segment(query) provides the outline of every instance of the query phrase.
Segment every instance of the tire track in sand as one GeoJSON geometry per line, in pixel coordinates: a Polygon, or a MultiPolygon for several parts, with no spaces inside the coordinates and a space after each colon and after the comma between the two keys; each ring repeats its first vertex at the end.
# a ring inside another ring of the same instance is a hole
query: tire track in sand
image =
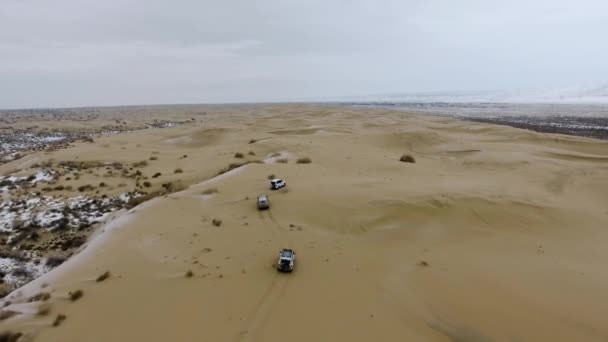
{"type": "MultiPolygon", "coordinates": [[[[255,341],[260,339],[257,336],[266,324],[268,319],[278,303],[285,294],[288,287],[291,275],[282,274],[275,270],[275,273],[269,285],[264,292],[245,321],[244,328],[240,330],[234,341],[255,341]]],[[[268,222],[266,215],[270,219],[273,233],[274,236],[278,235],[287,234],[287,231],[283,230],[281,226],[272,213],[268,209],[267,215],[260,211],[259,213],[260,219],[264,222],[268,222]]],[[[285,235],[285,242],[291,243],[291,239],[289,235],[285,235]]]]}

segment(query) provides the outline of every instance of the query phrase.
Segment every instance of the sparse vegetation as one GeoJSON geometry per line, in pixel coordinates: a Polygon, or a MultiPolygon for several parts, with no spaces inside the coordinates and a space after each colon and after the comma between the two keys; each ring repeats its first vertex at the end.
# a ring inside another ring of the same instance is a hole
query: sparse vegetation
{"type": "Polygon", "coordinates": [[[54,190],[59,191],[61,191],[65,189],[66,188],[62,185],[59,185],[55,187],[54,190]]]}
{"type": "Polygon", "coordinates": [[[312,162],[310,158],[308,157],[302,157],[297,159],[296,163],[301,164],[308,164],[312,162]]]}
{"type": "Polygon", "coordinates": [[[65,314],[58,314],[53,322],[52,326],[55,327],[59,326],[63,321],[67,318],[65,314]]]}
{"type": "Polygon", "coordinates": [[[281,159],[277,159],[276,162],[279,163],[288,163],[288,158],[279,158],[281,159]]]}
{"type": "Polygon", "coordinates": [[[400,161],[403,162],[411,163],[415,163],[415,159],[412,155],[408,154],[404,154],[400,157],[400,161]]]}
{"type": "Polygon", "coordinates": [[[210,188],[205,190],[201,193],[204,195],[210,195],[214,193],[216,193],[219,191],[215,188],[210,188]]]}
{"type": "Polygon", "coordinates": [[[222,225],[222,220],[215,218],[212,220],[212,224],[217,227],[218,227],[222,225]]]}
{"type": "Polygon", "coordinates": [[[48,304],[43,304],[38,307],[37,310],[36,314],[39,316],[45,316],[49,314],[51,310],[51,306],[48,304]]]}
{"type": "Polygon", "coordinates": [[[151,187],[152,184],[150,183],[152,182],[146,181],[143,182],[144,187],[148,188],[151,187]]]}
{"type": "Polygon", "coordinates": [[[19,332],[15,333],[8,331],[0,333],[0,341],[5,342],[18,342],[18,341],[23,335],[23,334],[19,332]]]}
{"type": "Polygon", "coordinates": [[[69,292],[69,297],[72,302],[76,301],[82,297],[83,295],[83,291],[81,290],[77,290],[73,292],[69,292]]]}
{"type": "Polygon", "coordinates": [[[98,186],[101,187],[105,187],[106,186],[105,182],[100,182],[98,186]]]}
{"type": "Polygon", "coordinates": [[[258,141],[255,139],[250,139],[249,142],[249,144],[253,144],[254,143],[258,141]]]}
{"type": "Polygon", "coordinates": [[[160,172],[156,172],[152,177],[152,178],[156,178],[162,175],[160,172]]]}
{"type": "Polygon", "coordinates": [[[174,170],[175,175],[176,174],[183,173],[183,170],[180,168],[178,168],[174,170]]]}
{"type": "Polygon", "coordinates": [[[185,273],[185,277],[190,278],[194,276],[194,274],[192,270],[189,270],[185,273]]]}
{"type": "Polygon", "coordinates": [[[428,267],[429,265],[429,263],[427,261],[423,260],[419,262],[418,265],[422,267],[428,267]]]}
{"type": "Polygon", "coordinates": [[[163,194],[160,192],[151,192],[153,193],[148,193],[142,196],[132,198],[125,204],[125,208],[127,209],[131,209],[135,207],[140,204],[152,199],[163,194]]]}
{"type": "Polygon", "coordinates": [[[142,161],[137,162],[133,164],[133,167],[144,167],[148,165],[148,162],[146,160],[142,160],[142,161]]]}
{"type": "Polygon", "coordinates": [[[276,175],[275,174],[271,174],[267,176],[267,179],[271,180],[276,178],[276,175]]]}
{"type": "Polygon", "coordinates": [[[234,158],[240,158],[238,159],[243,158],[244,158],[244,157],[243,153],[239,152],[238,152],[234,154],[234,158]]]}
{"type": "Polygon", "coordinates": [[[90,184],[85,184],[87,185],[80,186],[78,187],[78,191],[80,192],[91,191],[95,189],[95,187],[90,184]]]}
{"type": "Polygon", "coordinates": [[[148,159],[151,161],[159,160],[158,159],[158,157],[156,156],[152,156],[148,159]]]}
{"type": "MultiPolygon", "coordinates": [[[[17,314],[17,312],[9,310],[1,310],[0,313],[0,321],[7,319],[17,314]]],[[[4,341],[1,338],[2,335],[0,335],[0,341],[4,341]]]]}
{"type": "Polygon", "coordinates": [[[248,155],[255,156],[256,155],[254,151],[250,151],[249,150],[248,155]]]}
{"type": "Polygon", "coordinates": [[[109,278],[111,274],[109,273],[111,272],[107,271],[105,272],[96,278],[96,282],[101,282],[109,278]]]}
{"type": "Polygon", "coordinates": [[[232,170],[248,164],[253,163],[263,164],[263,162],[259,160],[253,160],[251,161],[247,161],[239,163],[231,163],[226,167],[219,171],[218,174],[219,175],[223,174],[232,170]]]}
{"type": "Polygon", "coordinates": [[[28,302],[47,301],[52,296],[48,293],[46,292],[42,292],[33,296],[28,299],[28,302]]]}

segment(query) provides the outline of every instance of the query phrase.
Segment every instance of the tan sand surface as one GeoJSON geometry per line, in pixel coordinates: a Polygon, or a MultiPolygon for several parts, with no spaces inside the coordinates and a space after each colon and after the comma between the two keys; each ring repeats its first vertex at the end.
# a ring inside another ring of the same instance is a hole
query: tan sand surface
{"type": "Polygon", "coordinates": [[[159,159],[142,168],[145,174],[162,173],[154,188],[162,182],[179,181],[189,188],[137,206],[107,224],[79,255],[10,295],[7,310],[29,312],[41,303],[17,304],[28,297],[42,291],[51,293],[48,315],[20,314],[0,322],[3,330],[19,331],[35,341],[64,342],[153,341],[608,341],[608,270],[608,143],[590,139],[536,133],[512,128],[380,110],[300,105],[258,106],[210,107],[200,123],[186,127],[140,131],[95,139],[95,143],[78,143],[69,149],[31,155],[26,158],[43,158],[133,162],[157,154],[159,159]],[[293,274],[280,274],[274,267],[278,251],[284,247],[294,248],[298,256],[293,274]],[[282,152],[289,162],[252,163],[215,178],[228,163],[267,158],[282,152]],[[268,190],[270,173],[287,180],[287,187],[277,191],[268,190]],[[255,196],[269,194],[271,209],[260,213],[255,207],[255,196]],[[68,299],[68,293],[81,289],[85,295],[74,303],[68,299]],[[399,162],[403,153],[414,155],[416,163],[399,162]],[[50,325],[59,313],[67,317],[57,328],[50,325]],[[107,270],[112,275],[102,283],[94,280],[107,270]],[[301,157],[311,157],[311,164],[295,163],[301,157]],[[203,196],[202,191],[213,188],[218,192],[203,196]],[[223,220],[219,227],[212,224],[213,219],[223,220]],[[246,158],[233,158],[240,151],[246,158]]]}

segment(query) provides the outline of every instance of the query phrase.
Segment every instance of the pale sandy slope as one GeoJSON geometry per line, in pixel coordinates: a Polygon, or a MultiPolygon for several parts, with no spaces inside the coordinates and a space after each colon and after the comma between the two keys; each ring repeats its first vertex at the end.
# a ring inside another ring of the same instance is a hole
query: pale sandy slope
{"type": "Polygon", "coordinates": [[[51,315],[43,317],[16,317],[1,323],[3,328],[27,332],[38,341],[416,341],[542,341],[608,341],[607,313],[608,261],[608,143],[595,140],[540,134],[509,128],[390,112],[292,105],[237,108],[208,120],[206,127],[157,132],[155,136],[138,135],[104,138],[107,146],[127,139],[132,146],[141,138],[151,150],[163,145],[166,153],[190,154],[184,165],[192,182],[207,178],[231,161],[233,152],[255,150],[258,157],[280,150],[291,153],[289,164],[253,164],[215,180],[151,202],[119,218],[79,256],[23,289],[23,296],[37,292],[44,281],[53,294],[51,315]],[[294,274],[278,274],[272,266],[281,247],[293,247],[299,256],[294,274]],[[272,210],[261,213],[255,209],[254,197],[262,192],[270,195],[272,210]],[[288,181],[286,190],[269,192],[267,176],[272,173],[288,181]],[[79,288],[85,296],[73,304],[61,296],[79,288]],[[49,326],[57,313],[64,313],[68,318],[57,329],[49,326]],[[412,153],[418,161],[413,165],[397,161],[402,153],[412,153]],[[93,279],[108,269],[114,276],[100,284],[93,279]],[[311,165],[294,164],[298,156],[312,157],[311,165]],[[199,194],[211,186],[220,191],[209,198],[199,194]],[[220,228],[210,224],[213,217],[224,221],[220,228]],[[247,144],[250,138],[260,139],[256,144],[247,144]],[[190,268],[195,277],[183,277],[190,268]]]}

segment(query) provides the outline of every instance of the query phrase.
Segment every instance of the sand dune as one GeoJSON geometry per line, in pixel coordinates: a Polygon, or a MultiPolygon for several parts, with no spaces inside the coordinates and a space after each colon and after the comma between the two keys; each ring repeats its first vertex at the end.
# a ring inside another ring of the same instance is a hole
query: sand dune
{"type": "Polygon", "coordinates": [[[4,309],[23,313],[1,321],[2,330],[19,331],[36,341],[394,341],[504,341],[607,341],[605,289],[608,285],[608,273],[605,269],[608,214],[608,142],[528,132],[515,129],[379,110],[291,105],[206,107],[207,117],[197,126],[121,134],[44,155],[58,160],[76,157],[108,161],[145,159],[157,150],[158,160],[141,169],[147,174],[160,171],[164,181],[180,182],[189,188],[137,206],[107,224],[83,251],[62,265],[4,299],[13,302],[4,309]],[[293,274],[278,274],[273,266],[280,247],[293,247],[299,256],[293,274]],[[262,159],[281,152],[289,162],[250,163],[217,177],[218,171],[230,163],[262,159]],[[289,186],[276,192],[268,189],[269,174],[286,179],[289,186]],[[268,193],[272,209],[260,213],[255,207],[255,196],[268,193]],[[49,301],[19,304],[38,292],[50,292],[49,301]],[[43,316],[29,314],[40,302],[50,306],[50,314],[43,316]],[[83,289],[83,297],[74,302],[67,299],[70,292],[83,289]],[[399,162],[402,153],[412,153],[417,163],[399,162]],[[50,325],[59,313],[67,317],[57,328],[50,325]],[[112,275],[101,283],[94,280],[107,270],[112,275]],[[301,157],[311,157],[311,164],[295,163],[301,157]],[[174,174],[171,170],[180,167],[184,173],[174,174]]]}

